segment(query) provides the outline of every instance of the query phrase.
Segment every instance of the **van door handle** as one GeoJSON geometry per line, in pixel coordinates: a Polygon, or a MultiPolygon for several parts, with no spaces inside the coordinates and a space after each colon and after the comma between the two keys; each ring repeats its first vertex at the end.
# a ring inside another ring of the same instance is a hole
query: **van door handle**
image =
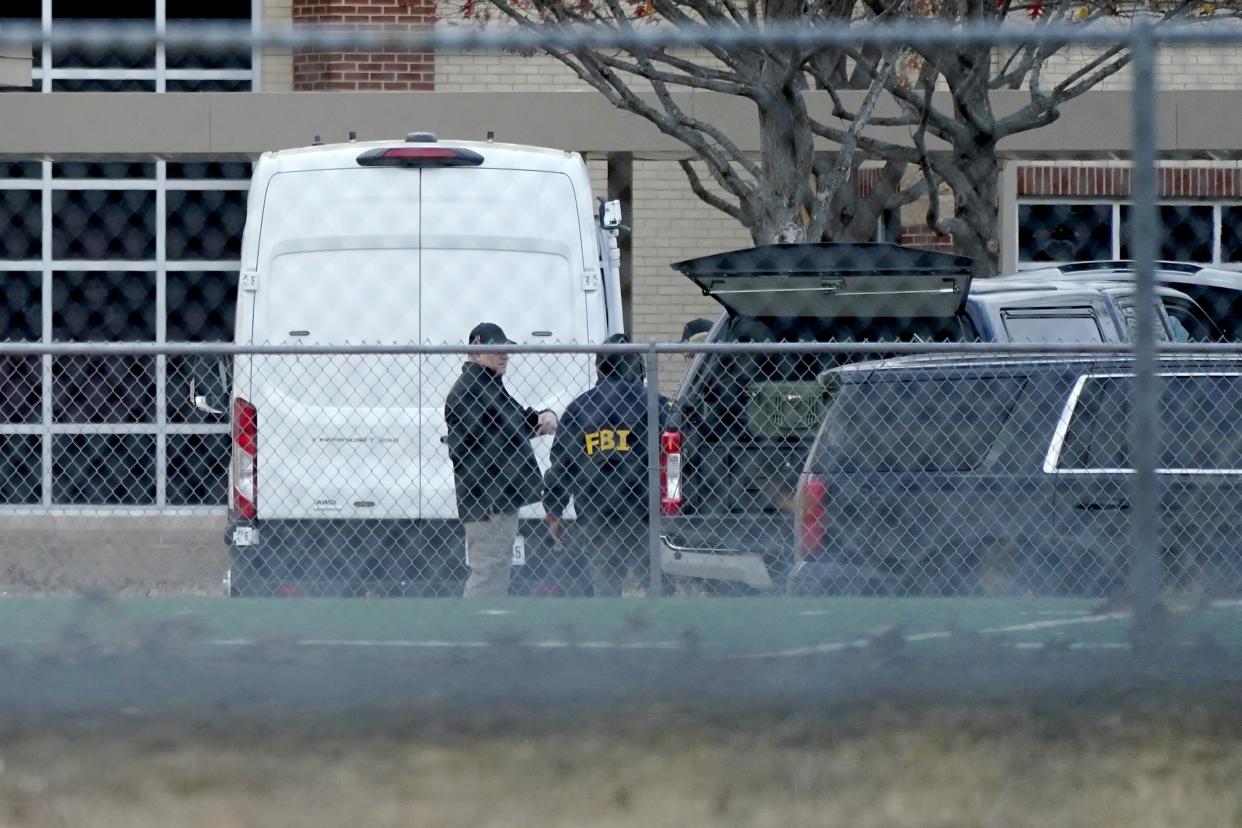
{"type": "Polygon", "coordinates": [[[1099,511],[1124,511],[1130,509],[1130,503],[1125,501],[1107,502],[1086,501],[1077,503],[1074,508],[1081,510],[1094,512],[1099,511]]]}

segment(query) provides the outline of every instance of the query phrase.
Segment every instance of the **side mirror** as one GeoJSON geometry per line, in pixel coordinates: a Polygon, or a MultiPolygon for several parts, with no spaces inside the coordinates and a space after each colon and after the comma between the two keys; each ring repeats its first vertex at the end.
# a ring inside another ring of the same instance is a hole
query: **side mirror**
{"type": "Polygon", "coordinates": [[[227,359],[222,357],[208,363],[196,362],[189,383],[189,401],[195,409],[203,413],[214,415],[225,415],[227,411],[229,368],[227,359]]]}
{"type": "Polygon", "coordinates": [[[600,226],[604,229],[614,229],[622,227],[622,215],[621,202],[617,200],[606,201],[600,198],[600,209],[599,218],[600,226]]]}
{"type": "Polygon", "coordinates": [[[226,413],[223,409],[217,409],[208,404],[207,396],[202,394],[196,394],[196,384],[192,378],[190,386],[190,396],[194,406],[198,410],[204,413],[215,415],[222,415],[226,413]]]}

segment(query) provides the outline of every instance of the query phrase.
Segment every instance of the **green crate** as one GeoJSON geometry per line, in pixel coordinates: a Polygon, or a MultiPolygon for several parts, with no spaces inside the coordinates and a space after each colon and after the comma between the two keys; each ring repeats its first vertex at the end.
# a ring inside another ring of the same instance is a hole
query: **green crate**
{"type": "Polygon", "coordinates": [[[751,384],[747,389],[747,409],[748,427],[751,435],[772,438],[811,436],[819,427],[828,397],[824,386],[815,381],[773,382],[751,384]]]}

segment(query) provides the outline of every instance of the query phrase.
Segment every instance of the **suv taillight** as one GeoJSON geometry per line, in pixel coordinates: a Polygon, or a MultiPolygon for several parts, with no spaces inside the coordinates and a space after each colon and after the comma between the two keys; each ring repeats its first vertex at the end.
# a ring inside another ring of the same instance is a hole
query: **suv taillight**
{"type": "Polygon", "coordinates": [[[234,398],[232,412],[233,461],[232,510],[235,517],[243,519],[253,519],[257,517],[257,410],[252,404],[241,398],[234,398]]]}
{"type": "Polygon", "coordinates": [[[682,507],[681,480],[681,434],[676,431],[666,431],[661,434],[660,445],[660,485],[661,507],[662,515],[680,515],[682,507]]]}
{"type": "Polygon", "coordinates": [[[828,503],[829,486],[827,477],[805,472],[799,481],[796,518],[797,524],[797,548],[800,559],[806,560],[817,557],[822,553],[826,526],[826,515],[828,503]]]}

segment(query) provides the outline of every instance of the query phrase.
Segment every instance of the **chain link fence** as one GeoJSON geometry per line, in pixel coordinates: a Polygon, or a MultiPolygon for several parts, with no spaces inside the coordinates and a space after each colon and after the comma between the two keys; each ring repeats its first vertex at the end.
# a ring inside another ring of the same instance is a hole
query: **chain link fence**
{"type": "MultiPolygon", "coordinates": [[[[703,344],[602,344],[623,317],[610,281],[610,236],[588,193],[534,176],[512,188],[472,156],[500,150],[451,148],[433,165],[362,144],[301,192],[272,184],[264,217],[245,214],[250,163],[15,161],[4,166],[0,344],[0,520],[22,530],[4,581],[18,583],[32,560],[56,560],[64,518],[151,519],[167,548],[178,545],[175,519],[194,518],[213,535],[212,561],[231,596],[522,596],[825,595],[1054,597],[1153,601],[1162,593],[1225,601],[1238,590],[1234,417],[1239,373],[1231,302],[1242,285],[1193,280],[1201,265],[1233,262],[1238,206],[1156,205],[1152,62],[1157,43],[1239,42],[1215,30],[1037,31],[934,27],[858,31],[866,43],[910,37],[937,44],[1069,40],[1134,49],[1134,194],[1127,205],[1019,205],[1017,236],[1023,265],[1057,268],[971,282],[969,261],[862,243],[822,262],[818,245],[761,248],[669,264],[723,307],[703,344]],[[1066,260],[1118,258],[1121,265],[1075,271],[1066,260]],[[503,245],[461,227],[503,228],[503,245]],[[241,229],[258,221],[276,248],[241,229]],[[1163,254],[1197,263],[1155,266],[1163,254]]],[[[346,39],[384,49],[442,38],[453,47],[524,47],[535,32],[381,33],[301,30],[242,36],[249,45],[331,45],[346,39]]],[[[720,44],[842,42],[841,33],[776,27],[758,32],[555,32],[579,44],[678,46],[720,34],[720,44]]],[[[172,30],[161,35],[178,48],[217,46],[236,30],[172,30]]],[[[98,29],[66,27],[40,39],[74,38],[97,48],[98,29]]],[[[118,44],[155,36],[118,29],[118,44]]]]}
{"type": "MultiPolygon", "coordinates": [[[[1234,824],[1240,811],[1232,771],[1242,633],[1242,179],[1230,148],[1202,163],[1201,189],[1173,187],[1185,158],[1157,159],[1157,68],[1173,49],[1204,47],[1189,62],[1224,86],[1242,39],[1230,4],[1001,4],[1003,27],[949,19],[949,3],[917,3],[894,25],[669,26],[666,1],[613,3],[620,26],[266,25],[276,3],[125,4],[132,26],[73,20],[60,0],[0,8],[0,46],[30,43],[41,92],[257,91],[276,56],[309,86],[345,71],[420,74],[440,54],[500,75],[532,52],[598,50],[611,73],[629,58],[676,71],[687,53],[715,55],[711,83],[731,64],[762,66],[764,96],[777,63],[813,52],[791,97],[862,101],[867,62],[895,45],[933,47],[960,74],[1003,44],[1017,63],[1071,43],[1070,58],[1001,91],[1038,97],[1114,47],[1134,61],[1111,81],[1132,91],[1132,126],[1100,113],[1098,130],[1132,129],[1132,148],[1093,169],[1106,183],[1066,196],[1055,147],[1038,147],[996,191],[998,238],[1017,272],[987,278],[906,204],[860,215],[876,232],[860,241],[698,249],[674,223],[644,237],[680,204],[638,155],[609,168],[608,190],[671,203],[656,218],[621,216],[575,152],[421,136],[293,148],[273,155],[0,157],[0,823],[192,824],[337,823],[454,824],[1234,824]],[[1192,25],[1152,27],[1149,16],[1195,9],[1192,25]],[[405,67],[361,69],[369,55],[406,55],[405,67]],[[932,250],[888,243],[913,226],[932,250]],[[622,255],[634,273],[622,303],[622,255]]],[[[939,93],[929,71],[876,120],[882,135],[939,93]]],[[[952,179],[966,174],[976,145],[923,144],[952,179]]],[[[210,145],[231,147],[226,106],[211,121],[210,145]]],[[[813,137],[817,186],[838,147],[813,137]]],[[[933,118],[933,132],[974,120],[955,108],[933,118]]],[[[740,150],[733,173],[771,170],[740,150]]],[[[451,11],[402,1],[398,16],[451,11]]]]}
{"type": "MultiPolygon", "coordinates": [[[[1128,434],[1143,410],[1156,416],[1160,585],[1165,594],[1194,601],[1233,598],[1242,582],[1235,540],[1242,488],[1236,424],[1242,391],[1242,353],[1227,345],[1176,348],[1158,359],[1159,397],[1139,410],[1132,407],[1134,368],[1128,345],[921,344],[908,338],[887,345],[816,342],[575,346],[540,345],[421,346],[230,346],[224,354],[205,346],[3,346],[11,362],[34,365],[6,400],[12,406],[40,391],[38,364],[81,366],[53,373],[52,383],[66,382],[63,424],[49,436],[21,422],[4,424],[6,522],[42,515],[46,479],[54,509],[123,521],[126,510],[155,512],[157,486],[181,502],[207,507],[219,533],[227,593],[237,596],[350,596],[833,595],[1124,598],[1133,586],[1133,462],[1128,434]],[[168,390],[162,405],[184,425],[159,437],[137,432],[124,413],[154,410],[158,396],[144,361],[164,365],[168,390]],[[675,393],[658,394],[662,375],[684,377],[675,393]]],[[[55,525],[43,537],[24,535],[31,557],[53,552],[55,525]]]]}

